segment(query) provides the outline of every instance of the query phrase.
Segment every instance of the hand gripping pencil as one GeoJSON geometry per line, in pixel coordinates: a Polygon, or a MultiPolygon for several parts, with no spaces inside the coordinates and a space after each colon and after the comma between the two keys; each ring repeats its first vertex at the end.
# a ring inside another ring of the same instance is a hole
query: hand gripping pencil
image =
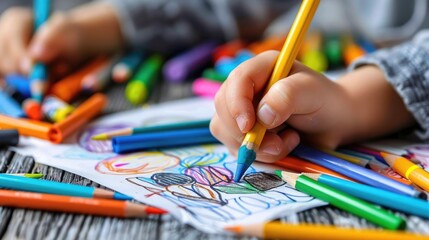
{"type": "MultiPolygon", "coordinates": [[[[320,0],[303,0],[303,1],[299,10],[296,18],[291,28],[276,62],[274,69],[264,93],[265,94],[271,86],[283,77],[288,75],[291,69],[307,30],[316,11],[316,10],[320,0]]],[[[238,160],[237,169],[234,177],[234,181],[238,182],[255,159],[256,157],[256,153],[261,143],[266,131],[265,127],[257,121],[253,128],[246,135],[238,153],[238,160]]]]}

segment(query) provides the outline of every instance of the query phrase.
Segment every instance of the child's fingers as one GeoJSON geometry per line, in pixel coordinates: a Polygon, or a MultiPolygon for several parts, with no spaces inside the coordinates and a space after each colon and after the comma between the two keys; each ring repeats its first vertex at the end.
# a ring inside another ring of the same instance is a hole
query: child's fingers
{"type": "Polygon", "coordinates": [[[268,163],[272,163],[284,157],[290,153],[300,142],[300,138],[298,134],[295,130],[291,129],[287,129],[279,134],[268,132],[266,133],[262,142],[256,158],[259,161],[268,163]]]}
{"type": "Polygon", "coordinates": [[[213,130],[212,134],[216,137],[226,145],[229,145],[223,141],[225,138],[235,139],[233,140],[240,144],[244,137],[244,135],[237,126],[237,124],[233,117],[229,114],[228,109],[224,106],[226,106],[225,99],[221,93],[217,96],[217,100],[215,102],[216,114],[212,120],[213,130]]]}
{"type": "Polygon", "coordinates": [[[238,149],[241,144],[242,139],[239,136],[238,138],[231,135],[229,130],[231,130],[224,126],[226,125],[218,118],[220,117],[216,114],[215,114],[210,123],[210,130],[213,136],[214,136],[228,148],[231,153],[236,154],[238,149]]]}
{"type": "Polygon", "coordinates": [[[276,127],[284,122],[293,114],[308,114],[315,112],[323,106],[324,98],[324,85],[319,83],[323,81],[329,81],[322,76],[298,65],[296,68],[302,69],[298,72],[293,72],[290,76],[275,83],[268,91],[260,101],[257,112],[258,119],[269,129],[276,127]],[[320,97],[320,101],[314,100],[320,97]],[[317,92],[318,96],[314,96],[317,92]]]}
{"type": "Polygon", "coordinates": [[[239,65],[229,76],[225,83],[225,87],[221,89],[224,93],[225,100],[225,104],[223,107],[227,108],[231,117],[235,120],[238,127],[243,133],[249,131],[254,124],[255,120],[255,116],[253,103],[254,95],[263,90],[264,87],[270,75],[276,59],[278,55],[278,51],[267,51],[239,65]]]}
{"type": "Polygon", "coordinates": [[[4,74],[21,72],[21,60],[25,54],[28,42],[32,33],[32,14],[30,9],[24,8],[11,8],[4,12],[0,19],[0,52],[2,53],[2,57],[0,61],[0,71],[4,74]]]}
{"type": "Polygon", "coordinates": [[[40,28],[35,35],[30,45],[30,55],[36,60],[44,62],[50,62],[58,57],[61,53],[61,52],[67,50],[63,48],[66,46],[65,40],[70,41],[64,38],[64,30],[67,23],[67,18],[64,14],[56,13],[43,25],[40,28]]]}

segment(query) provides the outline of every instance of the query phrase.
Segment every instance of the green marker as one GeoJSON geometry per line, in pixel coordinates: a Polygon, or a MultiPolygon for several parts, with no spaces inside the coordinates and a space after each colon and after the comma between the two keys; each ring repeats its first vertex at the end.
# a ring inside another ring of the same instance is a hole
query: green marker
{"type": "Polygon", "coordinates": [[[277,170],[275,173],[290,185],[300,191],[327,202],[334,206],[368,220],[384,228],[392,230],[403,229],[406,227],[405,221],[401,218],[383,209],[357,198],[324,184],[318,182],[306,176],[277,170]]]}
{"type": "Polygon", "coordinates": [[[132,80],[127,86],[125,90],[125,95],[128,101],[133,104],[136,105],[144,103],[146,101],[158,78],[158,74],[160,71],[163,61],[162,57],[159,55],[153,55],[144,62],[136,73],[132,80]]]}
{"type": "Polygon", "coordinates": [[[227,76],[225,76],[217,72],[212,68],[208,68],[203,71],[202,76],[205,78],[219,82],[224,82],[227,78],[227,76]]]}
{"type": "Polygon", "coordinates": [[[324,48],[324,52],[329,64],[330,68],[336,68],[341,66],[343,62],[343,51],[342,42],[339,36],[337,36],[331,35],[333,36],[329,36],[325,39],[324,48]]]}

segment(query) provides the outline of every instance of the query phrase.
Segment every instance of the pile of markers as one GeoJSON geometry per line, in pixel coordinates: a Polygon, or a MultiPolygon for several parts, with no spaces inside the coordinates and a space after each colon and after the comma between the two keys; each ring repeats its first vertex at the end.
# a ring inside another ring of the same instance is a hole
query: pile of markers
{"type": "Polygon", "coordinates": [[[164,214],[167,212],[158,208],[132,202],[130,197],[117,192],[99,188],[52,181],[40,179],[44,175],[37,173],[31,173],[27,174],[0,174],[0,206],[16,207],[43,210],[87,214],[114,217],[142,217],[154,214],[164,214]]]}

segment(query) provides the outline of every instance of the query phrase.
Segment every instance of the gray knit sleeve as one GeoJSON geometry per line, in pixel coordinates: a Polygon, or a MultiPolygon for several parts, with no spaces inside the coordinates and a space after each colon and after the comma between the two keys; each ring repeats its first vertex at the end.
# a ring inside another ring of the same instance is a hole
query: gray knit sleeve
{"type": "Polygon", "coordinates": [[[118,14],[122,31],[128,44],[133,47],[145,48],[153,51],[169,53],[189,47],[206,40],[214,40],[221,41],[234,39],[240,37],[251,38],[256,36],[260,36],[265,29],[272,20],[285,12],[291,6],[293,1],[272,0],[162,0],[105,0],[112,5],[118,14]]]}
{"type": "Polygon", "coordinates": [[[429,31],[427,30],[419,33],[413,40],[389,49],[383,49],[371,54],[367,55],[353,63],[350,69],[354,69],[360,66],[370,64],[376,65],[383,70],[387,80],[395,89],[402,99],[408,111],[412,114],[419,125],[419,128],[415,130],[415,134],[422,140],[429,140],[429,31]]]}

